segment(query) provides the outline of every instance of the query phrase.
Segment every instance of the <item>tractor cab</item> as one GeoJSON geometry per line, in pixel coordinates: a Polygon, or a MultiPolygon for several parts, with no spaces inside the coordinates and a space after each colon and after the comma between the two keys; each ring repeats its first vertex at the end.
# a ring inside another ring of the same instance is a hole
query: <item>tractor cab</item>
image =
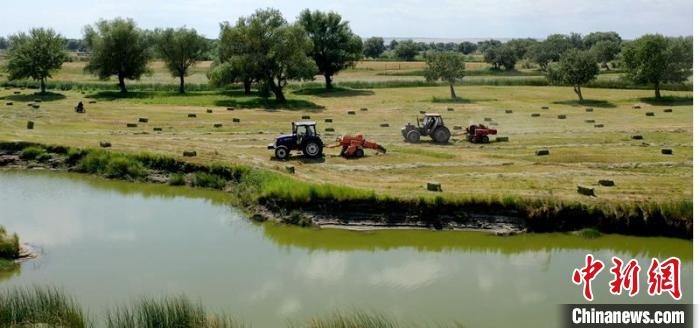
{"type": "Polygon", "coordinates": [[[419,142],[421,136],[430,136],[434,142],[442,144],[449,142],[451,134],[449,130],[445,125],[442,116],[437,113],[425,113],[421,121],[420,117],[416,118],[417,124],[413,126],[411,123],[407,123],[405,127],[400,130],[406,142],[415,143],[419,142]]]}
{"type": "Polygon", "coordinates": [[[291,134],[281,135],[276,138],[274,143],[268,145],[268,149],[274,150],[275,157],[281,160],[286,159],[289,155],[290,151],[302,151],[305,156],[315,158],[322,156],[323,147],[323,143],[320,137],[317,133],[316,126],[316,122],[312,121],[302,121],[298,122],[292,122],[292,129],[291,134]]]}
{"type": "Polygon", "coordinates": [[[439,126],[443,126],[443,121],[441,115],[437,113],[427,113],[423,115],[423,120],[421,123],[420,118],[417,118],[417,124],[419,128],[424,128],[427,134],[431,134],[434,129],[439,126]]]}
{"type": "Polygon", "coordinates": [[[296,136],[298,140],[300,140],[307,136],[317,136],[316,129],[316,122],[310,121],[303,121],[301,122],[292,122],[292,134],[296,136]]]}

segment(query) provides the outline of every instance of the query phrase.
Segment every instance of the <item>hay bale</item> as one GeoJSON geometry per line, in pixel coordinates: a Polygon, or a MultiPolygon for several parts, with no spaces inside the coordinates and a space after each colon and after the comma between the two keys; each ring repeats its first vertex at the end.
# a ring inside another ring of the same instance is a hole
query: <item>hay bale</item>
{"type": "Polygon", "coordinates": [[[596,121],[591,119],[587,119],[586,121],[585,119],[585,123],[587,123],[591,124],[596,122],[596,121]]]}
{"type": "Polygon", "coordinates": [[[505,136],[498,136],[500,137],[496,137],[496,142],[507,142],[509,141],[509,137],[505,136]]]}
{"type": "Polygon", "coordinates": [[[99,143],[100,147],[104,148],[108,148],[111,147],[111,143],[108,141],[100,141],[99,143]]]}
{"type": "Polygon", "coordinates": [[[183,151],[183,156],[186,157],[193,157],[197,156],[197,152],[193,150],[185,150],[187,151],[183,151]]]}
{"type": "Polygon", "coordinates": [[[335,131],[334,128],[325,128],[325,131],[328,132],[334,132],[335,131]]]}
{"type": "Polygon", "coordinates": [[[604,126],[604,124],[596,124],[595,123],[594,128],[603,128],[604,126]]]}
{"type": "Polygon", "coordinates": [[[653,112],[646,112],[645,115],[648,116],[655,116],[655,113],[653,112]]]}
{"type": "Polygon", "coordinates": [[[148,123],[148,118],[138,118],[138,122],[143,123],[148,123]]]}
{"type": "Polygon", "coordinates": [[[302,116],[301,117],[302,120],[307,120],[311,118],[311,117],[307,115],[304,115],[302,116]]]}
{"type": "Polygon", "coordinates": [[[364,108],[364,107],[359,110],[363,111],[368,111],[368,108],[364,108]]]}
{"type": "Polygon", "coordinates": [[[514,111],[507,109],[509,110],[505,110],[505,113],[508,114],[512,114],[513,112],[514,111]]]}
{"type": "Polygon", "coordinates": [[[538,149],[540,150],[536,150],[535,154],[537,155],[535,156],[545,156],[550,154],[550,153],[548,149],[538,149]]]}
{"type": "Polygon", "coordinates": [[[662,150],[661,148],[661,153],[665,155],[671,155],[673,154],[673,150],[669,148],[663,148],[662,150]]]}
{"type": "Polygon", "coordinates": [[[216,123],[212,126],[215,128],[220,128],[224,125],[221,123],[216,123]]]}
{"type": "Polygon", "coordinates": [[[496,122],[493,122],[489,125],[493,126],[497,126],[500,125],[496,122]]]}
{"type": "Polygon", "coordinates": [[[462,126],[456,125],[454,127],[453,125],[453,130],[462,130],[463,128],[462,126]]]}
{"type": "Polygon", "coordinates": [[[540,114],[538,113],[533,113],[532,112],[531,117],[540,117],[540,114]]]}
{"type": "Polygon", "coordinates": [[[33,129],[34,127],[34,122],[32,121],[28,121],[26,127],[28,129],[33,129]]]}
{"type": "Polygon", "coordinates": [[[13,104],[13,102],[6,102],[5,104],[8,106],[12,106],[13,104]]]}
{"type": "Polygon", "coordinates": [[[636,109],[641,109],[641,105],[634,105],[633,108],[636,109]]]}
{"type": "Polygon", "coordinates": [[[240,119],[238,118],[233,118],[232,121],[234,123],[240,123],[240,119]]]}
{"type": "Polygon", "coordinates": [[[40,105],[36,104],[32,104],[32,106],[31,107],[35,109],[41,108],[40,107],[40,105]]]}
{"type": "Polygon", "coordinates": [[[290,165],[286,165],[288,166],[285,166],[285,170],[289,173],[291,174],[295,174],[295,167],[290,165]]]}
{"type": "Polygon", "coordinates": [[[43,101],[40,99],[35,99],[34,102],[36,103],[40,103],[43,101]]]}
{"type": "Polygon", "coordinates": [[[567,117],[566,115],[560,114],[562,115],[558,115],[557,118],[560,119],[566,119],[567,117]]]}
{"type": "Polygon", "coordinates": [[[541,109],[546,110],[550,109],[549,108],[548,106],[542,106],[541,109]]]}
{"type": "Polygon", "coordinates": [[[492,120],[493,119],[489,117],[485,117],[484,120],[486,122],[491,122],[492,120]]]}
{"type": "Polygon", "coordinates": [[[354,115],[357,113],[354,111],[348,111],[347,114],[350,115],[354,115]]]}
{"type": "Polygon", "coordinates": [[[90,99],[89,104],[95,104],[96,102],[96,100],[91,100],[90,99]]]}
{"type": "Polygon", "coordinates": [[[447,108],[448,113],[449,112],[453,112],[454,110],[454,108],[447,108]]]}
{"type": "Polygon", "coordinates": [[[437,182],[428,182],[426,186],[427,190],[430,191],[438,192],[442,192],[441,184],[437,182]]]}
{"type": "Polygon", "coordinates": [[[388,123],[382,123],[381,122],[380,127],[388,127],[391,125],[388,123]]]}
{"type": "Polygon", "coordinates": [[[323,121],[327,123],[332,123],[333,121],[333,119],[327,118],[323,121]]]}
{"type": "Polygon", "coordinates": [[[673,112],[673,109],[671,108],[667,108],[663,110],[665,111],[663,112],[668,113],[673,112]]]}
{"type": "Polygon", "coordinates": [[[588,112],[593,112],[594,110],[595,109],[588,107],[590,108],[586,108],[585,111],[588,112]]]}
{"type": "Polygon", "coordinates": [[[14,95],[18,95],[22,93],[19,91],[14,91],[13,93],[14,95]]]}
{"type": "Polygon", "coordinates": [[[206,109],[206,113],[213,113],[213,110],[211,109],[206,109]]]}
{"type": "Polygon", "coordinates": [[[418,112],[421,114],[425,114],[427,112],[423,110],[422,110],[418,112]]]}
{"type": "Polygon", "coordinates": [[[588,196],[595,196],[595,189],[591,187],[589,187],[578,185],[577,188],[577,192],[580,194],[588,196]]]}
{"type": "Polygon", "coordinates": [[[615,186],[615,182],[613,180],[607,179],[600,179],[598,182],[598,184],[602,186],[609,187],[615,186]]]}
{"type": "Polygon", "coordinates": [[[162,131],[162,128],[160,127],[155,127],[154,126],[153,131],[162,131]]]}
{"type": "Polygon", "coordinates": [[[641,135],[633,135],[631,138],[634,140],[643,140],[643,136],[641,135]]]}
{"type": "Polygon", "coordinates": [[[233,111],[236,109],[232,107],[227,107],[227,111],[233,111]]]}
{"type": "Polygon", "coordinates": [[[127,123],[126,126],[128,128],[134,128],[138,126],[136,123],[127,123]]]}
{"type": "Polygon", "coordinates": [[[195,118],[197,117],[195,113],[189,113],[187,117],[190,118],[195,118]]]}
{"type": "Polygon", "coordinates": [[[27,103],[28,108],[29,107],[31,107],[35,104],[31,103],[27,103]]]}

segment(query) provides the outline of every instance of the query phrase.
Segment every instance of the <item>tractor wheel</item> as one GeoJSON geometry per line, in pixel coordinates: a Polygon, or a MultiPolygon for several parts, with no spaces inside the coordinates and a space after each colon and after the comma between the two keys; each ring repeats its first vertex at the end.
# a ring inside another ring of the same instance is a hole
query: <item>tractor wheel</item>
{"type": "Polygon", "coordinates": [[[289,152],[286,146],[279,146],[277,148],[276,146],[274,153],[276,158],[280,160],[284,160],[285,159],[289,156],[289,152]]]}
{"type": "Polygon", "coordinates": [[[406,141],[407,141],[411,143],[418,143],[420,140],[420,135],[418,131],[414,130],[411,130],[406,133],[406,141]]]}
{"type": "Polygon", "coordinates": [[[481,139],[481,143],[483,143],[488,144],[489,142],[490,141],[488,136],[483,136],[481,139]]]}
{"type": "Polygon", "coordinates": [[[436,128],[431,136],[431,137],[435,142],[443,144],[448,142],[451,136],[449,129],[443,126],[436,128]]]}
{"type": "Polygon", "coordinates": [[[318,143],[315,141],[308,141],[303,147],[303,152],[305,156],[313,158],[317,158],[321,156],[322,152],[322,146],[318,143]]]}
{"type": "Polygon", "coordinates": [[[359,148],[357,149],[356,149],[355,153],[355,157],[360,158],[364,156],[364,153],[363,149],[359,148]]]}

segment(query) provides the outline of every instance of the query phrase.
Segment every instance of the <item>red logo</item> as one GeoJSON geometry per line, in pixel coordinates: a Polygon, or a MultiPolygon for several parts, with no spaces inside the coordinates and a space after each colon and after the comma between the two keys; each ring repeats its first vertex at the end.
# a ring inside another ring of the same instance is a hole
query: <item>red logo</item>
{"type": "Polygon", "coordinates": [[[648,271],[648,281],[649,285],[648,292],[649,295],[660,295],[664,292],[668,292],[675,300],[679,300],[681,298],[682,294],[680,287],[680,270],[681,262],[678,258],[672,257],[659,264],[658,260],[654,258],[648,271]]]}
{"type": "Polygon", "coordinates": [[[610,289],[610,293],[616,295],[621,295],[622,289],[629,290],[629,296],[635,296],[639,290],[639,274],[640,268],[637,260],[633,259],[631,260],[623,267],[624,262],[620,259],[613,256],[612,260],[614,265],[609,271],[614,275],[614,279],[609,283],[610,289]]]}
{"type": "Polygon", "coordinates": [[[593,261],[593,257],[590,253],[586,257],[586,264],[583,268],[579,268],[575,269],[573,273],[572,280],[574,284],[579,285],[583,283],[583,294],[585,298],[589,301],[593,301],[593,295],[591,289],[591,283],[604,267],[603,262],[598,260],[593,261]]]}

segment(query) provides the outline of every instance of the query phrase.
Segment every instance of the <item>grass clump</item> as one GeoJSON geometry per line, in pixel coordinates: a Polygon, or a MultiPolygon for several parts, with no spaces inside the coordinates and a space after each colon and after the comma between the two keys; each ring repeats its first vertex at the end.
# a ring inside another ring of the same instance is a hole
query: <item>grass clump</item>
{"type": "Polygon", "coordinates": [[[135,305],[123,307],[108,312],[106,320],[106,327],[111,328],[154,327],[201,328],[216,328],[243,327],[231,318],[223,316],[213,316],[207,313],[202,305],[197,303],[193,303],[183,296],[177,297],[154,299],[145,299],[135,305]]]}
{"type": "Polygon", "coordinates": [[[134,158],[121,154],[115,154],[104,151],[90,151],[77,163],[77,169],[82,172],[100,174],[110,178],[118,178],[130,180],[137,180],[146,176],[147,172],[142,163],[134,158]]]}
{"type": "Polygon", "coordinates": [[[171,174],[169,177],[168,184],[170,185],[177,186],[181,186],[186,184],[186,182],[185,175],[181,173],[174,173],[176,174],[171,174]]]}
{"type": "Polygon", "coordinates": [[[218,189],[223,189],[226,184],[226,180],[223,178],[217,175],[204,172],[198,172],[193,175],[192,183],[194,186],[207,188],[218,189]]]}
{"type": "Polygon", "coordinates": [[[589,239],[593,239],[598,238],[602,236],[601,232],[594,228],[585,228],[575,233],[578,235],[584,238],[589,239]]]}
{"type": "Polygon", "coordinates": [[[307,325],[303,325],[303,327],[314,328],[397,328],[402,326],[399,322],[394,319],[388,317],[380,314],[362,312],[348,313],[350,314],[338,312],[329,316],[320,318],[314,318],[309,321],[307,325]]]}
{"type": "Polygon", "coordinates": [[[35,146],[30,146],[25,148],[19,153],[19,157],[24,160],[31,160],[44,161],[51,157],[43,147],[35,146]]]}
{"type": "Polygon", "coordinates": [[[47,327],[82,328],[88,326],[86,318],[82,310],[73,299],[68,297],[61,291],[55,288],[34,287],[30,288],[17,288],[0,293],[0,326],[7,327],[47,327]]]}
{"type": "Polygon", "coordinates": [[[313,223],[311,219],[302,212],[298,210],[292,210],[289,215],[284,217],[282,221],[283,223],[288,224],[295,225],[303,227],[308,227],[312,225],[313,223]]]}
{"type": "Polygon", "coordinates": [[[3,226],[0,226],[0,258],[9,259],[15,259],[19,257],[20,249],[19,241],[19,237],[15,234],[10,235],[3,226]]]}

